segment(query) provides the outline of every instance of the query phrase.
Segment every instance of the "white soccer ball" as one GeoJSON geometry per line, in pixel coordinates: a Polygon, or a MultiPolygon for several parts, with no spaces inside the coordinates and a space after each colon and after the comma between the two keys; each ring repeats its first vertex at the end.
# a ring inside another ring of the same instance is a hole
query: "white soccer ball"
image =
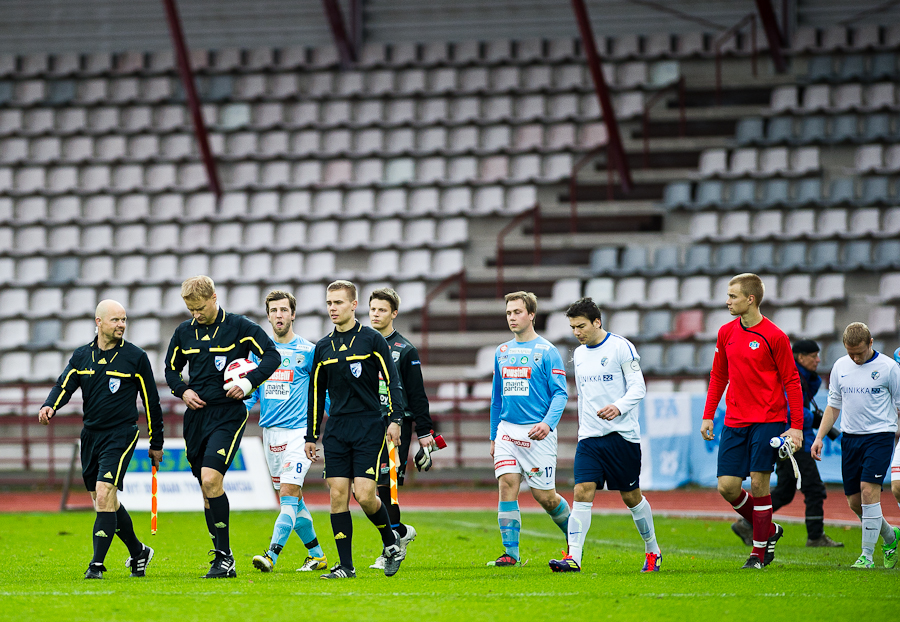
{"type": "Polygon", "coordinates": [[[250,360],[245,358],[243,359],[237,359],[228,364],[224,372],[224,379],[226,384],[234,382],[244,377],[249,373],[257,368],[257,364],[250,360]]]}

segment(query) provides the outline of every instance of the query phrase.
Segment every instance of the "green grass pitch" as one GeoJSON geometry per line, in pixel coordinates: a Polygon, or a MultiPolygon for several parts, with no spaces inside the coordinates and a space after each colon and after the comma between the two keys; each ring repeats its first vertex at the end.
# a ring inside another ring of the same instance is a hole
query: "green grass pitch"
{"type": "MultiPolygon", "coordinates": [[[[361,513],[354,512],[354,553],[358,579],[325,582],[315,573],[296,573],[307,552],[293,533],[273,574],[261,574],[251,566],[251,557],[267,548],[276,512],[241,512],[232,514],[232,546],[236,554],[238,579],[205,581],[209,543],[202,514],[176,513],[160,515],[159,534],[150,537],[148,513],[133,514],[139,537],[157,551],[145,579],[130,579],[124,561],[128,552],[117,538],[106,561],[108,571],[102,581],[85,581],[82,577],[90,557],[92,513],[0,515],[0,611],[4,620],[26,621],[37,620],[165,620],[169,622],[251,620],[464,620],[520,622],[524,620],[766,620],[837,620],[893,618],[900,603],[900,570],[853,571],[849,566],[859,553],[860,530],[827,530],[847,544],[845,549],[806,549],[804,526],[788,523],[774,563],[764,571],[739,571],[749,552],[729,530],[729,523],[717,520],[656,518],[656,528],[664,559],[661,573],[640,575],[644,547],[629,515],[594,515],[581,574],[552,574],[546,562],[560,554],[565,538],[544,514],[523,514],[522,555],[529,562],[522,568],[489,568],[484,563],[502,553],[495,512],[404,512],[404,521],[416,526],[419,534],[397,576],[389,579],[368,567],[381,550],[376,530],[361,513]]],[[[327,513],[313,513],[318,534],[331,564],[337,559],[327,513]]],[[[876,564],[882,566],[880,546],[876,548],[876,564]]]]}

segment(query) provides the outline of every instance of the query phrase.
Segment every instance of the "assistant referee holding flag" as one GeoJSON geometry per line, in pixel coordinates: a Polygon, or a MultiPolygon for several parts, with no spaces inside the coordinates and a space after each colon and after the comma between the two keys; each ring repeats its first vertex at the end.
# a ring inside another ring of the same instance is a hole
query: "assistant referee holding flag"
{"type": "Polygon", "coordinates": [[[210,277],[201,275],[187,279],[182,285],[182,297],[193,318],[179,325],[172,337],[167,351],[165,376],[172,393],[183,400],[188,408],[184,418],[184,434],[187,458],[193,474],[200,483],[205,503],[205,515],[215,557],[205,578],[236,578],[235,564],[230,545],[229,525],[230,507],[223,483],[224,476],[236,456],[248,417],[248,412],[243,401],[279,367],[281,359],[274,343],[261,327],[244,316],[228,313],[218,305],[214,282],[210,277]],[[258,367],[243,378],[225,385],[223,373],[229,363],[237,359],[247,358],[251,352],[259,357],[258,367]],[[186,363],[189,367],[190,378],[187,384],[180,374],[186,363]]]}
{"type": "Polygon", "coordinates": [[[329,418],[323,438],[326,478],[330,488],[331,520],[340,562],[321,578],[328,579],[352,578],[356,576],[352,558],[352,523],[349,507],[352,479],[356,500],[382,536],[385,576],[393,576],[399,569],[402,558],[396,534],[392,529],[387,509],[375,493],[381,457],[387,452],[385,438],[398,445],[403,414],[399,377],[387,343],[380,333],[359,323],[353,315],[358,304],[356,287],[348,281],[338,280],[327,286],[326,304],[335,329],[317,343],[314,353],[312,377],[309,389],[307,427],[305,451],[310,461],[317,462],[316,443],[320,435],[326,394],[330,397],[329,418]],[[379,395],[379,385],[381,378],[388,385],[389,426],[386,433],[379,395]]]}
{"type": "Polygon", "coordinates": [[[102,300],[94,312],[98,336],[90,343],[76,349],[39,412],[39,422],[47,426],[55,413],[69,401],[76,389],[81,388],[83,399],[84,425],[81,435],[81,456],[83,480],[94,501],[97,514],[93,529],[93,558],[85,574],[85,579],[102,579],[105,558],[115,534],[125,543],[130,555],[126,563],[131,569],[131,577],[143,577],[155,551],[139,542],[130,515],[117,499],[117,489],[122,491],[124,478],[139,436],[136,398],[140,394],[147,414],[150,441],[149,458],[158,462],[163,458],[163,422],[159,398],[148,355],[141,349],[123,339],[126,326],[126,312],[121,304],[112,300],[102,300]]]}

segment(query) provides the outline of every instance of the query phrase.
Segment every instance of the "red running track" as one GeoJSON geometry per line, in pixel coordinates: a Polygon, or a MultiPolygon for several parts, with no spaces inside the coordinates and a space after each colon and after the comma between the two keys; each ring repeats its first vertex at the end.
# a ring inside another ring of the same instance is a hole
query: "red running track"
{"type": "MultiPolygon", "coordinates": [[[[661,516],[704,517],[715,519],[733,520],[737,515],[715,490],[697,489],[699,490],[646,491],[645,495],[651,504],[655,515],[661,516]]],[[[489,489],[465,489],[401,488],[400,502],[405,509],[440,511],[495,510],[497,503],[497,492],[489,489]]],[[[37,493],[0,493],[0,512],[54,512],[60,509],[60,492],[41,492],[37,493]]],[[[849,508],[841,489],[830,489],[824,506],[826,521],[831,524],[858,525],[859,521],[849,508]]],[[[594,512],[609,513],[627,513],[618,493],[601,491],[594,501],[594,512]]],[[[793,502],[777,512],[776,516],[784,520],[803,522],[804,507],[802,494],[798,492],[793,502]]],[[[882,506],[885,517],[894,524],[900,524],[900,508],[888,489],[882,493],[882,506]]],[[[306,504],[313,510],[324,510],[328,509],[328,492],[323,490],[310,490],[305,493],[306,504]]],[[[91,509],[90,495],[80,491],[71,495],[69,501],[69,509],[91,509]]],[[[520,505],[524,511],[539,511],[539,507],[528,492],[520,494],[520,505]]],[[[571,493],[563,491],[563,495],[571,502],[571,493]]]]}

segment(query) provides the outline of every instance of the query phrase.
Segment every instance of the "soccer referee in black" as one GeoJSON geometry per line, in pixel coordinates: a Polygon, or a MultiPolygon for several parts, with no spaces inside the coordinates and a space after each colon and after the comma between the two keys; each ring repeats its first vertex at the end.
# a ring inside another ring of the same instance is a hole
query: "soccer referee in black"
{"type": "Polygon", "coordinates": [[[331,520],[340,560],[323,579],[352,578],[356,576],[352,558],[352,523],[349,507],[352,479],[356,500],[382,536],[385,576],[393,576],[398,571],[402,560],[396,534],[391,528],[388,510],[375,493],[381,457],[386,454],[386,437],[398,445],[402,416],[399,378],[386,341],[378,332],[359,323],[354,314],[358,303],[356,287],[348,281],[338,280],[327,287],[326,304],[335,329],[317,343],[314,353],[312,377],[309,389],[306,455],[312,462],[317,460],[315,444],[320,435],[326,394],[330,397],[329,419],[322,438],[327,482],[330,488],[331,520]],[[379,382],[382,377],[388,386],[389,425],[386,432],[379,399],[379,382]]]}
{"type": "MultiPolygon", "coordinates": [[[[403,486],[411,442],[414,422],[420,448],[434,450],[433,425],[429,410],[429,404],[424,385],[419,354],[415,346],[393,327],[393,321],[399,313],[400,297],[394,289],[386,287],[374,290],[369,297],[369,317],[371,326],[383,336],[387,343],[397,368],[401,383],[402,407],[404,414],[400,435],[400,443],[398,447],[397,484],[403,486]]],[[[389,462],[382,462],[378,484],[378,495],[388,509],[392,527],[397,533],[402,558],[405,559],[408,545],[416,538],[417,532],[413,526],[402,523],[400,506],[391,500],[389,462]]],[[[382,409],[387,410],[388,395],[386,384],[382,383],[381,393],[382,409]]],[[[384,558],[380,556],[369,568],[383,569],[384,558]]]]}
{"type": "Polygon", "coordinates": [[[200,483],[204,498],[206,520],[215,556],[206,578],[236,578],[235,564],[229,541],[229,503],[223,487],[223,479],[238,450],[248,417],[248,412],[242,400],[248,396],[278,368],[281,359],[274,343],[261,327],[242,315],[228,313],[218,305],[214,282],[207,275],[188,278],[182,285],[182,297],[193,318],[182,323],[175,331],[167,351],[165,376],[172,393],[183,400],[187,406],[184,419],[184,434],[187,458],[193,474],[200,483]],[[257,368],[236,382],[225,385],[223,373],[228,364],[235,359],[247,358],[251,351],[261,358],[257,368]],[[187,384],[180,374],[186,363],[189,367],[190,380],[187,384]]]}
{"type": "Polygon", "coordinates": [[[130,556],[126,563],[131,569],[131,577],[143,577],[155,551],[139,542],[130,515],[117,499],[117,489],[122,491],[124,478],[139,436],[136,398],[140,394],[147,414],[150,441],[149,458],[158,462],[163,458],[163,423],[159,397],[148,356],[143,350],[123,338],[126,326],[126,312],[122,305],[112,300],[102,300],[94,312],[98,336],[90,343],[76,349],[39,412],[39,422],[46,426],[58,410],[68,402],[76,389],[81,388],[83,399],[84,425],[81,435],[81,456],[83,480],[94,501],[97,514],[93,529],[93,557],[85,574],[85,579],[101,579],[105,569],[104,562],[114,535],[118,535],[128,549],[130,556]]]}

